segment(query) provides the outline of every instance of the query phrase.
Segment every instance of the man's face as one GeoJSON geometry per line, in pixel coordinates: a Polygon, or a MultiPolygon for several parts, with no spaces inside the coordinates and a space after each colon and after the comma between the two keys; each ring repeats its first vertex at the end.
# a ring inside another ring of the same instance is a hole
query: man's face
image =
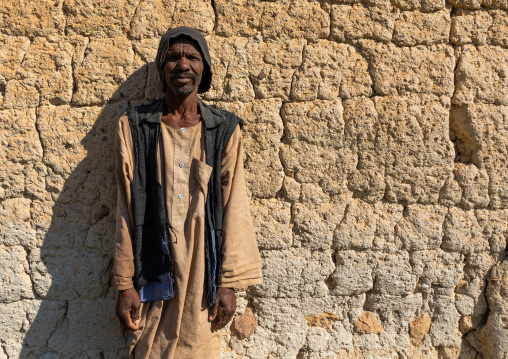
{"type": "Polygon", "coordinates": [[[163,67],[165,74],[165,80],[169,90],[177,95],[187,96],[197,90],[204,70],[204,65],[202,57],[197,45],[194,40],[183,37],[177,39],[172,42],[166,54],[165,61],[163,67]]]}

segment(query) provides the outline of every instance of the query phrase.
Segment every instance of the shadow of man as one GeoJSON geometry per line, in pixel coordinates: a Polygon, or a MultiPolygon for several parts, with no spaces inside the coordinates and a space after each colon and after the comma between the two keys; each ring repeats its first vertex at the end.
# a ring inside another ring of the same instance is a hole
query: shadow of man
{"type": "Polygon", "coordinates": [[[116,292],[110,284],[112,275],[116,198],[116,184],[114,168],[114,137],[119,117],[132,105],[151,100],[145,100],[145,88],[149,64],[140,68],[121,84],[111,98],[119,99],[108,103],[103,107],[52,106],[40,109],[37,128],[44,148],[44,163],[47,169],[46,184],[47,200],[33,200],[32,217],[37,234],[38,248],[32,249],[29,255],[35,301],[27,301],[27,327],[20,354],[20,358],[127,358],[124,337],[115,313],[116,292]],[[138,98],[126,98],[125,93],[138,93],[138,98]]]}

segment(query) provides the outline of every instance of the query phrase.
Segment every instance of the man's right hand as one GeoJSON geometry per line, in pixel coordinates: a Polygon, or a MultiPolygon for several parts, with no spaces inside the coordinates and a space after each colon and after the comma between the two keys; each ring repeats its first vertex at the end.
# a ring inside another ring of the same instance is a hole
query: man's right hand
{"type": "Polygon", "coordinates": [[[116,307],[116,314],[120,320],[122,325],[127,329],[131,331],[136,331],[139,329],[140,317],[140,310],[141,304],[139,295],[135,288],[129,288],[131,289],[123,290],[119,291],[116,307]]]}

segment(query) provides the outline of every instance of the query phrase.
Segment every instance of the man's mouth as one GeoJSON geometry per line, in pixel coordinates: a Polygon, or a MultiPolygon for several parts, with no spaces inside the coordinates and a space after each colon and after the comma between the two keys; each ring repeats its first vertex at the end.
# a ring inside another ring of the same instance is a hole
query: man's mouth
{"type": "Polygon", "coordinates": [[[178,83],[185,84],[191,82],[195,82],[197,79],[197,75],[193,74],[184,74],[186,75],[179,73],[172,73],[168,76],[171,78],[169,79],[178,83]]]}

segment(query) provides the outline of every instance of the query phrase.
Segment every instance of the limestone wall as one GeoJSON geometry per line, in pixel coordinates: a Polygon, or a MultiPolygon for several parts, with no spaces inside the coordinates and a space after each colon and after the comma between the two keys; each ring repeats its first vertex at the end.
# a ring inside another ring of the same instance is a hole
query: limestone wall
{"type": "Polygon", "coordinates": [[[223,358],[508,358],[508,265],[505,261],[508,229],[508,9],[507,0],[176,0],[1,0],[0,5],[0,331],[0,358],[125,358],[124,339],[114,315],[115,290],[110,286],[116,193],[113,165],[113,132],[119,116],[128,108],[161,96],[154,61],[159,35],[177,25],[195,26],[207,35],[213,58],[214,76],[212,89],[203,98],[243,116],[249,192],[257,236],[264,263],[265,284],[238,294],[238,315],[233,330],[224,332],[223,358]],[[251,312],[257,319],[257,329],[249,336],[254,322],[251,312]]]}

